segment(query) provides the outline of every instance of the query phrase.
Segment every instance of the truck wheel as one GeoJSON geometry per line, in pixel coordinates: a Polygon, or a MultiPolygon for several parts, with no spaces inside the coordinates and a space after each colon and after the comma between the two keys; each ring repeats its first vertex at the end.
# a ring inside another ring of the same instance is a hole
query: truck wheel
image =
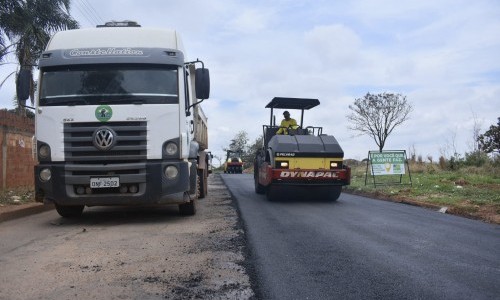
{"type": "Polygon", "coordinates": [[[67,218],[75,218],[80,217],[82,213],[84,208],[84,205],[80,205],[70,206],[55,204],[56,211],[57,211],[60,216],[67,218]]]}
{"type": "MultiPolygon", "coordinates": [[[[183,204],[179,204],[179,211],[180,215],[185,216],[190,216],[195,215],[196,211],[196,201],[197,200],[193,199],[183,204]]],[[[188,197],[190,196],[185,194],[184,197],[186,198],[190,198],[188,197]]]]}
{"type": "Polygon", "coordinates": [[[179,204],[179,209],[180,215],[186,216],[190,216],[195,215],[196,211],[195,202],[195,200],[190,200],[192,201],[183,204],[179,204]]]}
{"type": "MultiPolygon", "coordinates": [[[[199,194],[200,178],[198,170],[195,164],[194,163],[191,167],[189,177],[190,185],[189,190],[188,192],[191,199],[195,199],[198,198],[199,194]]],[[[188,201],[185,198],[186,202],[188,201]]]]}
{"type": "Polygon", "coordinates": [[[197,173],[197,186],[196,197],[197,199],[202,198],[203,186],[203,170],[198,170],[197,173]]]}
{"type": "Polygon", "coordinates": [[[199,198],[203,198],[206,196],[207,192],[207,176],[204,175],[206,174],[205,170],[198,170],[199,184],[198,188],[199,192],[199,198]]]}

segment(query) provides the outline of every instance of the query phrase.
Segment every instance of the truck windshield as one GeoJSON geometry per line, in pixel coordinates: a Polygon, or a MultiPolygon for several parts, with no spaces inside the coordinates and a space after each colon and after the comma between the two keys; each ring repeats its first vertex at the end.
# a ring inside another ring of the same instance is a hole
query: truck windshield
{"type": "Polygon", "coordinates": [[[171,104],[179,102],[177,66],[135,65],[79,65],[59,67],[52,67],[43,69],[40,84],[40,106],[77,105],[93,105],[106,103],[119,104],[171,104]]]}

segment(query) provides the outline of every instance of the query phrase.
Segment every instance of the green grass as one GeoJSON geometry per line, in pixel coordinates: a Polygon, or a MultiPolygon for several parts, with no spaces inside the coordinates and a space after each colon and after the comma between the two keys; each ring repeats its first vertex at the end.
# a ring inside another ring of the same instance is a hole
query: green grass
{"type": "Polygon", "coordinates": [[[437,165],[425,164],[414,164],[410,166],[411,180],[407,173],[400,181],[404,184],[399,184],[400,176],[393,175],[376,177],[376,183],[393,182],[399,182],[395,184],[374,186],[372,175],[368,176],[366,186],[365,179],[366,165],[353,166],[351,184],[348,188],[348,191],[370,195],[393,200],[403,200],[438,206],[446,206],[453,212],[483,219],[497,223],[500,219],[500,169],[491,167],[477,168],[468,167],[454,171],[442,171],[437,165]]]}

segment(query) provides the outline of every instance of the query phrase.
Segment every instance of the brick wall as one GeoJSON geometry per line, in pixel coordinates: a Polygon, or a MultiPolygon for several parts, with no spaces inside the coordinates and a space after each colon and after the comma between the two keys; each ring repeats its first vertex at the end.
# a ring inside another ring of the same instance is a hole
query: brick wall
{"type": "Polygon", "coordinates": [[[8,189],[24,187],[34,188],[34,180],[33,169],[36,162],[32,154],[33,149],[32,140],[34,133],[34,120],[26,117],[22,117],[4,110],[0,110],[0,191],[8,189]]]}

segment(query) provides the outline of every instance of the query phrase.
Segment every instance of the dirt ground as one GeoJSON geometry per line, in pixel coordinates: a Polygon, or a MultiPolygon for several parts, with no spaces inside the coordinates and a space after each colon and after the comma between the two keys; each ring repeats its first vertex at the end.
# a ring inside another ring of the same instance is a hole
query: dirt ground
{"type": "Polygon", "coordinates": [[[12,222],[5,222],[0,229],[0,257],[0,299],[249,299],[255,296],[244,264],[245,238],[229,193],[218,174],[209,176],[208,197],[199,200],[197,215],[189,217],[179,217],[175,208],[168,210],[166,219],[155,212],[145,218],[136,212],[128,213],[126,217],[106,211],[86,209],[81,220],[75,221],[58,217],[55,212],[49,214],[48,220],[37,220],[32,226],[42,227],[35,237],[27,244],[16,239],[23,232],[12,222]],[[18,247],[16,243],[24,244],[18,247]]]}

